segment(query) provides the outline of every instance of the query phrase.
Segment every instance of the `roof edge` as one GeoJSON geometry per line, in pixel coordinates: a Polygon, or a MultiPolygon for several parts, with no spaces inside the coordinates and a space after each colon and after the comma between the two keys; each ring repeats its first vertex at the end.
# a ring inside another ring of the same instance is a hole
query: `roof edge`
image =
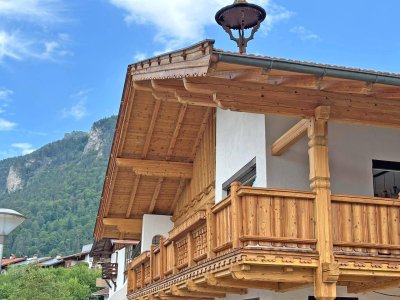
{"type": "Polygon", "coordinates": [[[324,77],[329,77],[352,80],[362,81],[375,84],[376,83],[396,86],[400,86],[400,74],[387,73],[342,67],[321,64],[302,62],[268,57],[248,56],[232,53],[227,53],[216,49],[213,53],[212,58],[213,62],[222,62],[264,68],[269,69],[273,69],[303,73],[324,77]]]}

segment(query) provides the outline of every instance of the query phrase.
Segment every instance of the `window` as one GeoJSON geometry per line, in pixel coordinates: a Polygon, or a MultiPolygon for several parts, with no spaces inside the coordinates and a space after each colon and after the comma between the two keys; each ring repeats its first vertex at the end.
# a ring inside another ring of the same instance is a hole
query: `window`
{"type": "Polygon", "coordinates": [[[159,235],[157,235],[153,237],[152,241],[152,245],[158,246],[160,243],[161,237],[163,236],[159,235]]]}
{"type": "Polygon", "coordinates": [[[225,182],[223,183],[222,187],[224,191],[226,191],[227,195],[231,194],[230,193],[230,188],[232,183],[236,181],[240,182],[242,185],[249,186],[253,186],[254,183],[256,178],[256,158],[253,158],[252,160],[243,167],[241,169],[225,182]]]}
{"type": "Polygon", "coordinates": [[[396,162],[377,160],[373,160],[372,165],[373,173],[374,197],[393,198],[399,198],[400,178],[400,162],[396,162]]]}
{"type": "Polygon", "coordinates": [[[124,274],[124,282],[126,281],[127,277],[129,263],[136,257],[139,255],[140,255],[141,245],[140,243],[136,245],[130,245],[126,246],[125,251],[125,255],[124,274]]]}

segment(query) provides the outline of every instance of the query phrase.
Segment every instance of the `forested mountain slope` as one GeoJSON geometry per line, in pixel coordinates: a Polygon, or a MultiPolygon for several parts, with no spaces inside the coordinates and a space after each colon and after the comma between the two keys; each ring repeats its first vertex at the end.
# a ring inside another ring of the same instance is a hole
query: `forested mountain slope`
{"type": "Polygon", "coordinates": [[[63,139],[46,145],[32,153],[27,155],[0,161],[0,207],[14,209],[25,215],[28,219],[14,232],[6,239],[5,256],[13,252],[19,256],[37,254],[43,256],[79,252],[83,244],[92,243],[92,233],[110,151],[116,120],[114,116],[96,122],[89,133],[81,132],[73,132],[65,135],[63,139]]]}

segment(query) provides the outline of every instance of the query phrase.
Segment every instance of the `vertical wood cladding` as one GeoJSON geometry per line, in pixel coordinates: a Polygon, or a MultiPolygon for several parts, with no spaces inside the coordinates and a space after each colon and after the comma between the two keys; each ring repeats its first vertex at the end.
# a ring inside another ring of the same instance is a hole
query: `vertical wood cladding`
{"type": "Polygon", "coordinates": [[[205,209],[206,204],[211,201],[214,202],[215,194],[215,160],[216,156],[215,151],[216,135],[215,111],[213,110],[208,119],[204,133],[196,152],[193,164],[193,177],[186,185],[178,201],[174,212],[173,219],[176,225],[178,225],[184,221],[187,217],[200,209],[205,209]]]}

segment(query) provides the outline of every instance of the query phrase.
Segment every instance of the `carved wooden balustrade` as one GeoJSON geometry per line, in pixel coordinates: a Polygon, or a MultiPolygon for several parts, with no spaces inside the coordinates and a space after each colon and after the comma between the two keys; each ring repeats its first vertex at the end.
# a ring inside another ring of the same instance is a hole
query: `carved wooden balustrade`
{"type": "MultiPolygon", "coordinates": [[[[204,284],[212,279],[203,274],[209,272],[213,277],[228,278],[217,288],[222,289],[229,280],[236,279],[235,283],[230,285],[231,290],[236,288],[257,287],[257,281],[268,280],[258,287],[265,288],[281,292],[312,283],[317,260],[314,213],[315,193],[308,192],[246,187],[234,183],[231,188],[231,193],[227,198],[215,205],[209,204],[206,209],[197,212],[171,231],[166,239],[162,238],[158,246],[152,246],[150,251],[143,253],[129,264],[129,274],[128,293],[130,299],[142,298],[147,299],[147,295],[181,296],[186,294],[175,288],[188,289],[194,284],[204,284]],[[251,278],[249,284],[239,283],[240,278],[251,278]],[[262,268],[266,266],[272,275],[268,277],[262,268]],[[235,261],[239,263],[237,271],[234,265],[228,266],[235,261]],[[251,277],[251,272],[264,275],[257,277],[251,277]],[[229,261],[215,265],[228,257],[229,261]],[[238,254],[237,261],[231,257],[238,254]],[[284,276],[278,276],[279,272],[283,272],[284,276]],[[179,285],[180,280],[187,283],[179,285]]],[[[331,272],[329,276],[339,281],[343,273],[343,285],[350,285],[354,272],[363,271],[362,276],[367,276],[371,272],[380,276],[400,276],[400,237],[399,233],[400,201],[387,199],[336,195],[332,195],[332,226],[334,241],[335,258],[340,268],[331,272]],[[371,256],[360,264],[358,258],[363,254],[371,256]],[[374,255],[379,255],[379,265],[374,261],[374,255]],[[384,272],[397,271],[395,275],[384,272]]],[[[200,290],[206,289],[200,285],[200,290]]]]}

